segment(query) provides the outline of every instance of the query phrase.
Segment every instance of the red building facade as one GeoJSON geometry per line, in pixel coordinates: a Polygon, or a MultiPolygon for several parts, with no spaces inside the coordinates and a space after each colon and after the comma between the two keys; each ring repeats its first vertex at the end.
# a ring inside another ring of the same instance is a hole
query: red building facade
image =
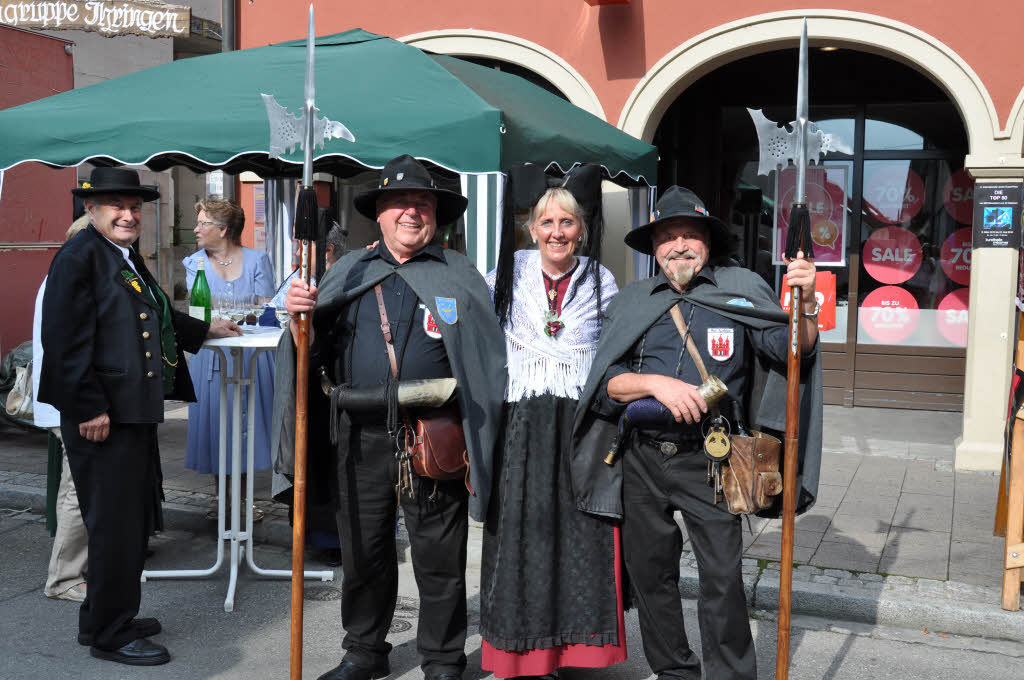
{"type": "MultiPolygon", "coordinates": [[[[961,3],[908,0],[897,4],[870,0],[819,3],[813,10],[776,0],[742,0],[720,4],[651,0],[606,4],[580,0],[524,0],[514,3],[410,2],[385,0],[362,4],[314,2],[319,35],[357,27],[395,37],[429,50],[471,58],[527,75],[554,88],[570,101],[660,149],[659,185],[682,184],[697,189],[714,212],[733,227],[742,261],[778,286],[772,239],[779,221],[774,205],[784,203],[784,181],[756,175],[756,139],[745,107],[762,108],[772,120],[790,120],[795,89],[796,51],[801,21],[807,17],[811,48],[811,117],[849,142],[853,153],[829,156],[821,173],[819,233],[834,262],[824,269],[836,275],[837,325],[823,334],[828,402],[845,405],[963,411],[963,438],[957,445],[957,466],[991,468],[998,465],[1013,335],[1018,247],[972,249],[974,184],[1016,184],[1024,180],[1024,80],[1015,67],[1024,48],[1017,34],[1024,21],[1024,9],[997,0],[978,0],[967,12],[961,3]]],[[[302,37],[306,13],[266,0],[238,3],[239,46],[250,47],[302,37]]],[[[626,252],[606,251],[605,258],[622,285],[637,276],[626,252]]],[[[612,244],[625,227],[610,226],[612,244]]]]}

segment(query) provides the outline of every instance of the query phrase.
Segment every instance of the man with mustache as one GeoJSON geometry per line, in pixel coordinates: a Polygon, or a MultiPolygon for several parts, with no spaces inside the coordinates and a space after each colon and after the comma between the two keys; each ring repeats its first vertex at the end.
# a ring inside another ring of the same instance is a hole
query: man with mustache
{"type": "MultiPolygon", "coordinates": [[[[701,679],[701,662],[687,644],[678,585],[682,537],[673,515],[681,511],[700,573],[699,618],[706,678],[756,680],[756,658],[747,615],[741,569],[742,523],[708,485],[708,462],[702,451],[711,413],[697,389],[703,380],[669,311],[677,305],[706,370],[726,383],[729,393],[719,405],[734,434],[740,424],[783,431],[785,419],[785,370],[788,347],[788,315],[782,311],[776,295],[755,272],[728,264],[732,235],[690,189],[673,186],[659,199],[653,221],[628,233],[625,244],[658,260],[661,272],[624,288],[609,306],[595,360],[575,417],[573,475],[578,482],[577,505],[580,510],[621,519],[624,560],[633,585],[646,657],[658,678],[701,679]],[[622,460],[610,466],[603,462],[623,409],[630,402],[652,396],[672,414],[656,424],[640,426],[622,444],[622,460]],[[753,417],[745,415],[750,405],[758,406],[753,417]],[[764,387],[759,399],[751,390],[764,387]]],[[[803,304],[800,331],[805,360],[800,492],[797,512],[808,509],[816,495],[820,445],[821,393],[814,263],[801,255],[786,264],[790,285],[801,287],[803,304]]]]}

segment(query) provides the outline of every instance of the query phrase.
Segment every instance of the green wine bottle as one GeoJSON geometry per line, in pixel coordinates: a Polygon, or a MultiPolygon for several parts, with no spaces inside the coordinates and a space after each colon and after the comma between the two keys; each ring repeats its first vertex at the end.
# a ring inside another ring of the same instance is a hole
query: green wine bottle
{"type": "Polygon", "coordinates": [[[194,282],[190,293],[189,312],[190,316],[204,321],[207,323],[211,323],[211,292],[205,275],[204,262],[204,257],[198,257],[198,268],[194,282]]]}

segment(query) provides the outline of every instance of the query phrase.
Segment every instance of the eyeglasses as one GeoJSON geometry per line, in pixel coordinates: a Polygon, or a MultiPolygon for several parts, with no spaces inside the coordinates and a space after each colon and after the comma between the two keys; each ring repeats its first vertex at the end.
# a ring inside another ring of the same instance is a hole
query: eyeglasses
{"type": "Polygon", "coordinates": [[[197,221],[197,226],[204,229],[214,227],[225,226],[215,222],[209,221],[197,221]]]}

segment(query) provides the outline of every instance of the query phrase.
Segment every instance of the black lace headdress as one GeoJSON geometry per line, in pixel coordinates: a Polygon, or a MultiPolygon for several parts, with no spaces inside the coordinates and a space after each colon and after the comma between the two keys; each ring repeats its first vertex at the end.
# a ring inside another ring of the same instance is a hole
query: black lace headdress
{"type": "Polygon", "coordinates": [[[588,258],[586,265],[567,294],[567,301],[575,295],[581,282],[592,276],[599,320],[602,314],[600,259],[603,224],[601,197],[601,167],[593,164],[583,164],[574,167],[561,178],[546,175],[540,166],[531,164],[510,167],[505,187],[503,218],[496,276],[494,301],[497,315],[502,327],[507,323],[513,299],[514,254],[516,249],[517,215],[524,211],[530,212],[549,188],[562,186],[572,194],[582,209],[587,237],[575,252],[588,258]]]}

